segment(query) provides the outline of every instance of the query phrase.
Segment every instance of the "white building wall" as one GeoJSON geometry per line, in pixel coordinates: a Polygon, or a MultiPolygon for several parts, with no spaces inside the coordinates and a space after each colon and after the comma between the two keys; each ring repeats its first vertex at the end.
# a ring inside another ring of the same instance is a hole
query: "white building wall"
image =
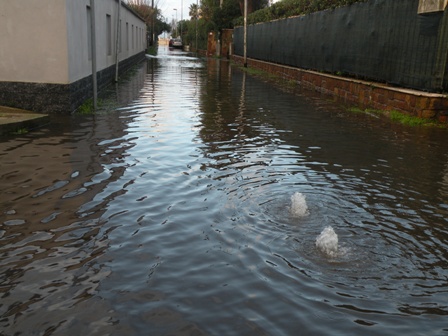
{"type": "MultiPolygon", "coordinates": [[[[92,60],[89,59],[88,46],[89,41],[88,32],[87,8],[90,8],[90,0],[65,0],[67,4],[67,9],[69,64],[70,65],[69,74],[70,81],[73,82],[87,76],[92,73],[92,60]]],[[[95,0],[96,49],[97,59],[97,72],[115,64],[116,41],[118,12],[118,0],[95,0]],[[110,19],[110,25],[108,25],[108,15],[110,19]]],[[[134,33],[141,32],[139,43],[135,43],[134,48],[127,49],[122,47],[119,53],[119,61],[126,59],[145,50],[146,44],[146,28],[145,23],[132,12],[122,5],[120,12],[120,20],[124,28],[127,22],[129,26],[134,26],[134,33]]],[[[120,42],[127,43],[126,39],[132,39],[132,35],[126,36],[125,31],[122,30],[120,42]]]]}
{"type": "Polygon", "coordinates": [[[90,3],[90,0],[63,0],[66,2],[67,32],[67,39],[69,54],[68,52],[69,62],[69,70],[68,68],[70,82],[73,82],[87,76],[92,73],[91,59],[89,61],[89,49],[88,42],[89,40],[88,33],[91,29],[87,27],[87,7],[90,3]]]}
{"type": "Polygon", "coordinates": [[[65,8],[65,0],[0,0],[0,81],[11,82],[58,83],[68,83],[68,56],[65,8]]]}
{"type": "MultiPolygon", "coordinates": [[[[92,60],[89,59],[87,9],[90,5],[90,0],[0,0],[0,82],[16,82],[62,84],[69,84],[92,74],[92,60]]],[[[115,64],[115,49],[118,0],[95,0],[97,72],[115,64]],[[107,15],[109,15],[111,30],[108,34],[107,15]],[[109,55],[110,43],[112,49],[109,55]]],[[[140,53],[145,49],[146,33],[145,23],[123,5],[120,12],[122,25],[121,40],[123,44],[119,56],[119,61],[140,53]],[[129,27],[129,33],[126,37],[126,22],[129,27]],[[133,26],[134,37],[131,36],[132,30],[133,26]],[[135,43],[132,48],[132,37],[135,43]],[[129,42],[129,49],[125,48],[129,42]]]]}

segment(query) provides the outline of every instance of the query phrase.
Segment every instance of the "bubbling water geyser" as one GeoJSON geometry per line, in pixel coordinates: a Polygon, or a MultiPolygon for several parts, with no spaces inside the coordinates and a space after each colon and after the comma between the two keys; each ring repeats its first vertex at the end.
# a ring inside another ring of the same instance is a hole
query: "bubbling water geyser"
{"type": "Polygon", "coordinates": [[[308,209],[305,196],[299,192],[295,192],[291,197],[291,201],[290,214],[295,217],[302,217],[308,215],[308,209]]]}
{"type": "Polygon", "coordinates": [[[315,245],[320,251],[328,256],[332,257],[336,257],[338,253],[338,237],[334,230],[331,226],[329,226],[324,228],[324,229],[316,239],[315,245]]]}

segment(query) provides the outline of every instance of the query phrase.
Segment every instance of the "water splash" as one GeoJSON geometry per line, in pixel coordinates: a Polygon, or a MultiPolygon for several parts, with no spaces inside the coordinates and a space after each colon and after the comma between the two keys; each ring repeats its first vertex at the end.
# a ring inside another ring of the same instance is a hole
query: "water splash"
{"type": "Polygon", "coordinates": [[[321,252],[331,257],[336,257],[338,254],[338,237],[334,230],[331,226],[329,226],[324,228],[324,229],[316,239],[315,245],[321,252]]]}
{"type": "Polygon", "coordinates": [[[301,217],[305,216],[309,214],[305,196],[302,193],[296,192],[291,196],[291,201],[290,214],[295,217],[301,217]]]}

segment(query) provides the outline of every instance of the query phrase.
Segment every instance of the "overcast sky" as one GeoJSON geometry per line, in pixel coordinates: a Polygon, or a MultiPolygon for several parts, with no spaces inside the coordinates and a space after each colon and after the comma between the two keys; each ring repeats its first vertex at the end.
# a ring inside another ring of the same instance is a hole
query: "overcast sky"
{"type": "Polygon", "coordinates": [[[196,4],[196,1],[201,2],[198,0],[158,0],[158,8],[160,8],[162,12],[162,15],[166,18],[168,22],[171,22],[173,18],[176,19],[176,8],[177,10],[177,20],[180,21],[182,17],[185,21],[186,20],[190,19],[189,12],[189,8],[192,3],[196,4]]]}
{"type": "MultiPolygon", "coordinates": [[[[200,4],[200,0],[155,0],[155,4],[157,4],[157,7],[161,9],[163,15],[170,24],[174,17],[176,20],[176,8],[177,10],[177,18],[179,22],[182,18],[186,20],[190,19],[189,12],[189,8],[191,4],[196,3],[200,4]],[[181,10],[182,7],[183,13],[181,10]]],[[[276,2],[279,0],[275,0],[272,2],[276,2]]]]}

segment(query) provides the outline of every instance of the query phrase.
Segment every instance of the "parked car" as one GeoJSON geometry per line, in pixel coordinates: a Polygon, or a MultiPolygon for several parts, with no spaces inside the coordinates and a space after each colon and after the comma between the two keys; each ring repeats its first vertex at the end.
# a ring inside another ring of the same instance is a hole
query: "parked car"
{"type": "Polygon", "coordinates": [[[176,48],[181,49],[183,48],[183,44],[181,39],[179,38],[173,38],[175,39],[170,39],[169,43],[169,47],[172,48],[176,48]]]}

